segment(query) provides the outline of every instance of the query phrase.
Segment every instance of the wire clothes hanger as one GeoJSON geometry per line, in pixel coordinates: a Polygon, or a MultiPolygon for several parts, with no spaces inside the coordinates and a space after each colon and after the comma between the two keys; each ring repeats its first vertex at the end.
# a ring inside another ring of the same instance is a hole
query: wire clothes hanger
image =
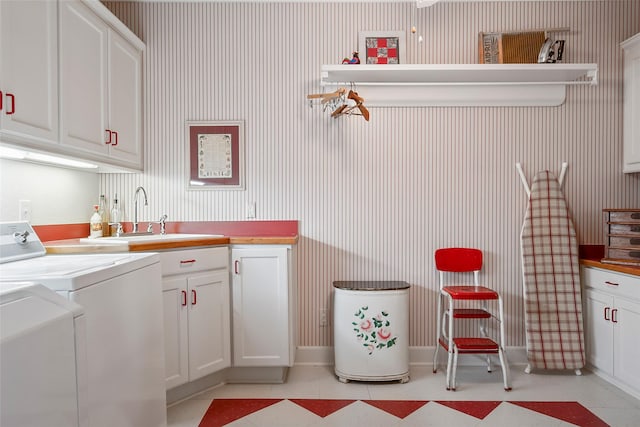
{"type": "Polygon", "coordinates": [[[361,97],[351,88],[346,96],[347,90],[344,88],[340,88],[335,91],[330,93],[314,94],[307,95],[307,100],[320,99],[324,110],[328,107],[332,108],[331,117],[336,118],[343,115],[360,115],[364,117],[366,121],[369,121],[370,115],[369,111],[364,105],[364,98],[361,97]]]}

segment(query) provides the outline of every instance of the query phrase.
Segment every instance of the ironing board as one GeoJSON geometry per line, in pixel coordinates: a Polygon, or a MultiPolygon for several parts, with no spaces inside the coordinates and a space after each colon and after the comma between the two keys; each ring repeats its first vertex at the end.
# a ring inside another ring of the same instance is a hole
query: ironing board
{"type": "MultiPolygon", "coordinates": [[[[533,368],[548,369],[575,369],[577,376],[581,374],[580,370],[585,364],[585,356],[578,248],[576,234],[561,189],[561,183],[550,171],[542,171],[535,175],[529,194],[529,202],[521,233],[521,244],[525,307],[525,322],[528,360],[527,373],[533,368]]],[[[518,164],[518,168],[526,187],[526,181],[518,164]]],[[[567,167],[565,163],[561,176],[561,180],[567,167]]]]}

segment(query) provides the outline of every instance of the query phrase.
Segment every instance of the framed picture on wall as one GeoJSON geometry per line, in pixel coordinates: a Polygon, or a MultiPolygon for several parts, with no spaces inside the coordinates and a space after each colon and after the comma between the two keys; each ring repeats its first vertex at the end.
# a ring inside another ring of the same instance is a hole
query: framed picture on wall
{"type": "Polygon", "coordinates": [[[234,190],[244,190],[244,123],[240,121],[187,121],[189,189],[234,190]]]}
{"type": "Polygon", "coordinates": [[[406,63],[406,56],[405,31],[361,31],[359,34],[359,41],[358,45],[360,55],[361,63],[366,64],[402,64],[406,63]]]}

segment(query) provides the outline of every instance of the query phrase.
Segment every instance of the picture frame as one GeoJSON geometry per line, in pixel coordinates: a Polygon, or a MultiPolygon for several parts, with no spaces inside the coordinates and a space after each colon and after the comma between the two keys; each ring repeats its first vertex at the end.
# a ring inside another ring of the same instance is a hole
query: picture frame
{"type": "Polygon", "coordinates": [[[358,46],[360,58],[362,64],[406,64],[406,36],[405,31],[360,31],[358,46]]]}
{"type": "Polygon", "coordinates": [[[244,190],[244,121],[187,121],[188,161],[188,188],[194,190],[244,190]]]}

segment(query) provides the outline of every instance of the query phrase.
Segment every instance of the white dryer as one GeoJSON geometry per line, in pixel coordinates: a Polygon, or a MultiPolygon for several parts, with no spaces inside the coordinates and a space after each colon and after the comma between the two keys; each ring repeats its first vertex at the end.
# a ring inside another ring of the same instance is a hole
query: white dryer
{"type": "Polygon", "coordinates": [[[39,283],[81,306],[85,310],[86,323],[87,391],[89,426],[94,427],[166,427],[166,408],[162,286],[159,254],[155,253],[124,253],[69,255],[45,255],[44,247],[28,223],[0,223],[0,281],[33,281],[39,283]]]}
{"type": "Polygon", "coordinates": [[[0,426],[38,427],[42,426],[61,427],[88,427],[86,392],[85,320],[83,308],[39,284],[21,282],[17,283],[7,282],[0,285],[0,426]]]}

